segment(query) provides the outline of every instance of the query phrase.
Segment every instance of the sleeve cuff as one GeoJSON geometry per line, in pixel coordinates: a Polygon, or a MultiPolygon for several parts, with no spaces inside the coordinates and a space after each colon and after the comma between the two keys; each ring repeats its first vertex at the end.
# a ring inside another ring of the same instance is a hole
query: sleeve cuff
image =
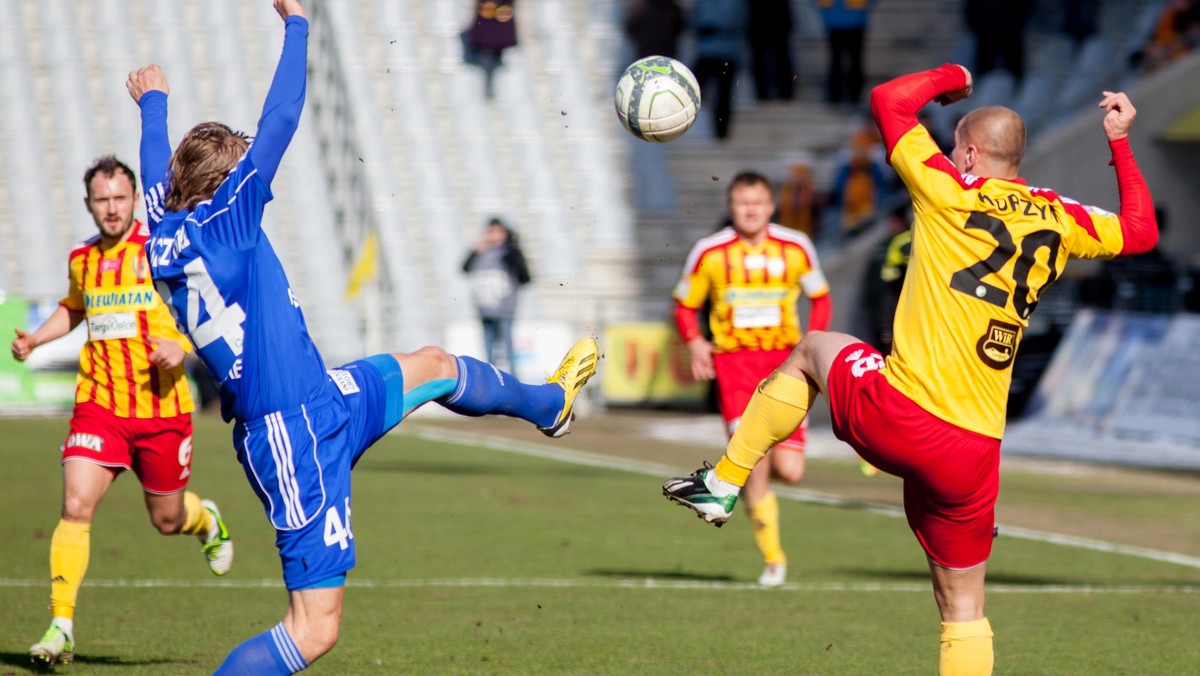
{"type": "Polygon", "coordinates": [[[1128,137],[1109,141],[1110,150],[1112,154],[1112,158],[1109,163],[1109,166],[1114,166],[1118,160],[1125,159],[1132,159],[1133,155],[1129,142],[1128,137]]]}

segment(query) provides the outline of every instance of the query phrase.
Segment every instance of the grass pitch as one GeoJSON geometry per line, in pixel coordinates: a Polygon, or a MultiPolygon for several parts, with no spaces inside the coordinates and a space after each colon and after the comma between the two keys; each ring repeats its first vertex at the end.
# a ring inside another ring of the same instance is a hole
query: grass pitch
{"type": "MultiPolygon", "coordinates": [[[[788,587],[767,591],[752,584],[762,566],[743,518],[717,531],[660,497],[663,474],[558,460],[482,447],[511,442],[453,443],[400,433],[377,443],[355,470],[353,526],[359,565],[350,575],[341,643],[309,671],[328,674],[493,673],[651,674],[686,671],[798,674],[927,674],[936,671],[938,625],[924,558],[901,518],[851,502],[828,504],[781,500],[785,545],[791,557],[788,587]]],[[[997,673],[1047,674],[1084,673],[1195,674],[1200,654],[1194,636],[1200,593],[1194,492],[1179,489],[1180,478],[1138,473],[1134,479],[1057,477],[1010,470],[1004,476],[1001,498],[1007,512],[1027,527],[1080,524],[1090,518],[1113,545],[1143,545],[1147,522],[1177,533],[1178,562],[1155,559],[1171,549],[1099,551],[1092,536],[1078,546],[1002,535],[989,566],[988,614],[994,627],[997,673]]],[[[210,416],[197,417],[191,489],[218,502],[236,540],[236,561],[229,577],[211,576],[192,537],[159,537],[149,524],[135,477],[121,476],[99,510],[92,532],[91,562],[76,616],[77,662],[56,672],[79,674],[209,674],[236,643],[279,622],[286,603],[271,531],[232,454],[228,428],[210,416]]],[[[0,675],[29,672],[26,650],[48,624],[47,551],[62,495],[57,448],[66,432],[66,419],[0,419],[8,471],[0,478],[0,609],[0,675]]],[[[897,494],[893,479],[857,477],[848,463],[813,460],[806,483],[897,494]]],[[[552,443],[531,432],[515,445],[538,452],[575,448],[576,435],[552,443]]],[[[661,444],[645,439],[643,451],[623,442],[622,450],[662,463],[661,444]]]]}

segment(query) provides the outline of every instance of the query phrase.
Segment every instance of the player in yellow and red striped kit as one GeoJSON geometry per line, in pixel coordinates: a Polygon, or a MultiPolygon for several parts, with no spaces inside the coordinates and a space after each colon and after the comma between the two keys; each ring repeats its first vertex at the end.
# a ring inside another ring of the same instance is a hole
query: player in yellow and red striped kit
{"type": "MultiPolygon", "coordinates": [[[[828,285],[820,267],[815,249],[808,235],[769,222],[775,208],[772,185],[764,175],[743,171],[730,182],[727,199],[732,225],[699,241],[689,253],[681,279],[675,290],[677,328],[690,350],[692,375],[698,380],[716,380],[721,413],[732,435],[757,385],[784,361],[801,336],[798,303],[801,293],[811,300],[810,330],[826,329],[832,310],[828,285]],[[701,333],[696,312],[709,304],[709,325],[713,338],[711,344],[701,333]]],[[[772,473],[791,484],[803,478],[806,425],[802,425],[787,438],[777,442],[768,462],[754,469],[741,492],[765,566],[758,584],[777,587],[786,581],[787,560],[780,541],[777,496],[768,488],[772,473]]]]}
{"type": "Polygon", "coordinates": [[[144,247],[149,231],[132,217],[138,198],[133,171],[111,155],[100,159],[85,173],[86,205],[100,233],[73,249],[69,261],[69,290],[54,313],[32,335],[18,329],[11,347],[14,358],[24,361],[36,347],[66,334],[86,319],[89,337],[81,352],[74,412],[62,451],[64,494],[61,518],[52,535],[50,557],[52,623],[40,641],[29,649],[32,660],[43,663],[70,662],[75,652],[73,623],[76,600],[87,567],[90,549],[90,528],[97,506],[118,474],[131,468],[141,481],[151,522],[162,535],[191,534],[200,538],[204,555],[214,573],[224,575],[232,564],[233,547],[215,504],[185,490],[190,473],[193,402],[182,364],[191,344],[177,330],[171,315],[154,287],[144,247]]]}
{"type": "Polygon", "coordinates": [[[1082,205],[1018,178],[1025,142],[1025,124],[1013,110],[992,105],[969,112],[958,124],[951,159],[943,156],[915,114],[932,100],[946,105],[970,95],[972,78],[966,68],[949,64],[887,82],[872,91],[872,110],[886,145],[889,160],[911,193],[915,218],[911,259],[895,319],[893,348],[887,358],[851,335],[816,332],[807,334],[785,363],[757,390],[717,467],[664,483],[664,494],[714,523],[727,519],[746,476],[776,440],[786,438],[806,416],[820,387],[830,402],[835,434],[877,467],[904,479],[905,516],[927,555],[941,622],[940,674],[991,674],[993,662],[992,631],[984,612],[984,578],[993,538],[1000,447],[1013,362],[1021,335],[1044,288],[1059,277],[1068,258],[1106,258],[1149,251],[1159,238],[1150,193],[1126,139],[1136,112],[1125,93],[1103,92],[1100,104],[1120,196],[1120,214],[1082,205]]]}

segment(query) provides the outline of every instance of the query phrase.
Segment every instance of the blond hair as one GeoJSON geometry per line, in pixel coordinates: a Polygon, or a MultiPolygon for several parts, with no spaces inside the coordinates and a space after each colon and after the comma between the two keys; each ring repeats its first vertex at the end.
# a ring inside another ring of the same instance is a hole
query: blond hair
{"type": "Polygon", "coordinates": [[[186,134],[171,157],[169,169],[171,173],[170,185],[164,200],[166,211],[191,211],[200,203],[211,198],[249,146],[249,136],[218,122],[206,122],[196,126],[186,134]]]}
{"type": "Polygon", "coordinates": [[[984,154],[990,157],[996,162],[1010,165],[1015,169],[1019,167],[1024,155],[1026,140],[1026,128],[1023,119],[1013,110],[1000,106],[987,106],[972,111],[963,117],[958,126],[958,132],[965,144],[973,144],[984,154]]]}

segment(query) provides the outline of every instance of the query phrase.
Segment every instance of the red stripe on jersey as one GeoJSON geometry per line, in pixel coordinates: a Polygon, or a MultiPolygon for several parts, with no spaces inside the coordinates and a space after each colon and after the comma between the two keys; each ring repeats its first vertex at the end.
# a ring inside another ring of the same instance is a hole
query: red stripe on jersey
{"type": "Polygon", "coordinates": [[[1088,235],[1097,241],[1101,241],[1093,222],[1091,216],[1081,204],[1064,200],[1062,202],[1064,209],[1088,235]]]}
{"type": "Polygon", "coordinates": [[[923,162],[928,167],[942,172],[953,178],[964,190],[973,189],[978,189],[988,179],[978,179],[973,183],[969,183],[966,179],[957,169],[951,161],[943,154],[938,153],[931,156],[923,162]]]}
{"type": "Polygon", "coordinates": [[[71,251],[69,255],[69,260],[77,257],[86,255],[100,240],[100,236],[98,234],[75,246],[71,251]]]}
{"type": "MultiPolygon", "coordinates": [[[[95,368],[96,362],[95,348],[96,344],[89,341],[85,345],[85,349],[88,350],[88,365],[86,369],[87,381],[91,383],[91,389],[87,399],[89,403],[96,403],[96,393],[98,386],[95,368]]],[[[83,359],[81,359],[81,371],[83,368],[83,359]]]]}
{"type": "MultiPolygon", "coordinates": [[[[160,417],[160,396],[161,392],[160,373],[160,368],[151,361],[149,367],[150,381],[149,385],[152,411],[152,417],[160,417]]],[[[139,332],[143,337],[143,343],[147,356],[153,351],[154,347],[150,338],[149,314],[145,311],[138,311],[139,332]]],[[[135,417],[132,412],[130,417],[135,417]]]]}
{"type": "MultiPolygon", "coordinates": [[[[136,417],[137,403],[137,390],[133,366],[129,340],[120,340],[122,358],[124,363],[124,375],[128,388],[128,417],[136,417]]],[[[115,386],[112,391],[115,398],[115,386]]]]}
{"type": "Polygon", "coordinates": [[[122,248],[118,253],[117,262],[114,280],[114,284],[119,285],[122,283],[122,276],[124,265],[124,260],[128,249],[122,248]]]}
{"type": "MultiPolygon", "coordinates": [[[[107,387],[110,394],[110,408],[114,405],[112,398],[113,391],[112,386],[113,381],[111,365],[111,361],[102,357],[102,354],[105,343],[101,342],[89,342],[88,344],[93,352],[93,364],[98,363],[103,364],[103,372],[106,377],[107,387]]],[[[93,389],[92,402],[97,403],[95,395],[99,387],[93,389]]],[[[95,380],[99,385],[99,379],[95,380]]]]}
{"type": "MultiPolygon", "coordinates": [[[[86,262],[90,263],[94,261],[96,262],[95,269],[95,275],[93,285],[99,287],[102,283],[103,269],[105,268],[100,264],[103,255],[98,248],[92,249],[96,256],[89,255],[86,262]]],[[[85,278],[87,268],[85,266],[85,278]]]]}

